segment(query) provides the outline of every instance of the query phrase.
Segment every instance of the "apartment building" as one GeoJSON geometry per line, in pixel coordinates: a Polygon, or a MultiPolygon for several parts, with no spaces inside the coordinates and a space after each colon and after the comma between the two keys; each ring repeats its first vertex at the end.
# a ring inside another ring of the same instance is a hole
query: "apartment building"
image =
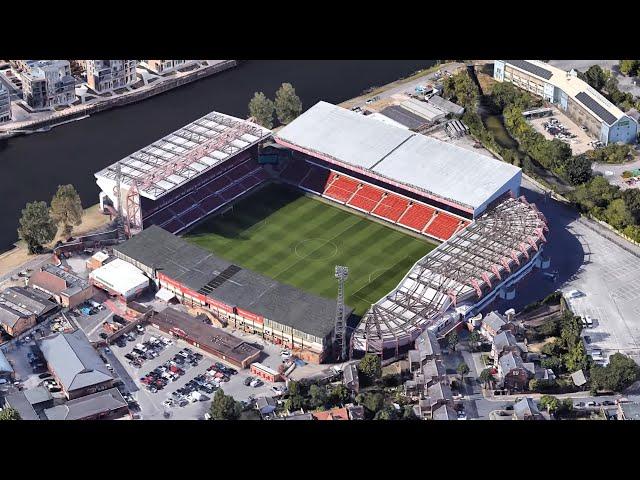
{"type": "Polygon", "coordinates": [[[162,75],[193,64],[199,60],[145,60],[147,67],[157,74],[162,75]]]}
{"type": "Polygon", "coordinates": [[[34,61],[26,61],[24,68],[20,75],[22,80],[23,88],[23,98],[29,106],[35,109],[42,109],[71,104],[75,99],[75,80],[71,75],[69,60],[36,60],[34,61]]]}
{"type": "Polygon", "coordinates": [[[10,94],[9,90],[5,85],[0,82],[0,123],[8,122],[12,119],[11,104],[10,94]]]}
{"type": "Polygon", "coordinates": [[[568,117],[578,124],[585,127],[587,131],[599,139],[603,144],[616,143],[635,143],[638,135],[638,124],[636,120],[626,114],[585,82],[578,78],[575,70],[567,72],[537,60],[494,60],[494,79],[501,81],[507,81],[542,98],[546,101],[554,104],[566,113],[568,117]]]}
{"type": "Polygon", "coordinates": [[[129,86],[133,84],[137,81],[136,69],[138,62],[137,60],[86,60],[87,81],[90,88],[99,93],[104,93],[129,86]]]}

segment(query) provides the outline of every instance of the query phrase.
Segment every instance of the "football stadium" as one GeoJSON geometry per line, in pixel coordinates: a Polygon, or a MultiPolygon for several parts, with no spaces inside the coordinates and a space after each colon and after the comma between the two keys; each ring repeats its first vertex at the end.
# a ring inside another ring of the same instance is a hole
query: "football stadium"
{"type": "Polygon", "coordinates": [[[114,249],[116,256],[137,266],[181,302],[208,312],[222,325],[231,325],[293,349],[303,359],[320,363],[332,359],[336,325],[342,325],[337,315],[335,265],[349,267],[344,293],[351,355],[367,352],[397,356],[427,327],[441,336],[487,306],[495,297],[510,298],[515,284],[534,267],[544,267],[545,218],[519,194],[522,170],[479,153],[409,131],[321,101],[275,134],[249,121],[213,112],[96,174],[103,210],[122,213],[131,238],[114,249]]]}

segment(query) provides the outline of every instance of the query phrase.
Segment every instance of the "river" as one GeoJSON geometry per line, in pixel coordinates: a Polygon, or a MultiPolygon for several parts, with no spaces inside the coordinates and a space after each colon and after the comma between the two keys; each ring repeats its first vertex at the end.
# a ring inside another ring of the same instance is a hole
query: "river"
{"type": "Polygon", "coordinates": [[[254,92],[261,91],[273,99],[276,90],[282,82],[292,83],[301,99],[304,110],[322,99],[336,104],[358,95],[371,86],[381,86],[434,64],[434,60],[410,60],[384,61],[368,60],[346,61],[320,60],[306,61],[285,60],[277,61],[244,61],[238,67],[134,104],[99,113],[89,118],[57,127],[48,132],[16,137],[0,141],[0,248],[0,252],[10,248],[17,239],[16,229],[21,210],[28,201],[43,200],[49,202],[58,185],[70,183],[76,187],[86,208],[97,203],[98,190],[93,173],[213,110],[244,118],[248,115],[247,105],[254,92]]]}

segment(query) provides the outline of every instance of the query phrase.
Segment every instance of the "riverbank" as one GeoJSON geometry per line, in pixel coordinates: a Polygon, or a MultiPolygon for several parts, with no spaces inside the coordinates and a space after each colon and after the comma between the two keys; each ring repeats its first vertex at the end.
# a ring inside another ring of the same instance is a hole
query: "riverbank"
{"type": "Polygon", "coordinates": [[[59,112],[52,112],[49,116],[36,120],[10,123],[0,128],[0,140],[24,134],[38,133],[70,122],[87,118],[92,114],[144,100],[173,89],[222,72],[237,66],[238,62],[234,60],[226,60],[191,71],[185,72],[181,75],[169,77],[161,77],[153,83],[148,84],[137,89],[125,92],[113,97],[102,97],[84,104],[76,105],[59,112]]]}
{"type": "MultiPolygon", "coordinates": [[[[0,255],[0,279],[5,276],[14,274],[14,271],[19,271],[25,268],[27,264],[33,261],[40,256],[29,254],[27,246],[22,240],[15,244],[14,248],[0,255]]],[[[102,214],[99,209],[99,205],[97,204],[84,210],[81,224],[73,229],[72,235],[79,236],[87,234],[97,230],[107,225],[110,221],[109,216],[102,214]]],[[[53,241],[45,246],[50,248],[54,246],[56,242],[62,239],[62,230],[60,228],[53,241]]]]}

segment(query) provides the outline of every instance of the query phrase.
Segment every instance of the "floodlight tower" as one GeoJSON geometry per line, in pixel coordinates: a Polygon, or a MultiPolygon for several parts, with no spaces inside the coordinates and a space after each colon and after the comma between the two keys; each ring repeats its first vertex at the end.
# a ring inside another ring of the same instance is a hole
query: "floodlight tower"
{"type": "Polygon", "coordinates": [[[346,324],[344,298],[344,284],[348,276],[348,267],[344,266],[335,266],[335,276],[338,280],[338,290],[336,314],[335,318],[334,337],[334,344],[339,355],[338,360],[341,361],[345,359],[347,351],[346,334],[346,324]]]}
{"type": "Polygon", "coordinates": [[[121,162],[117,162],[116,167],[116,175],[114,189],[114,196],[117,203],[116,227],[117,229],[119,238],[122,239],[126,236],[126,229],[124,225],[122,202],[121,201],[121,187],[122,179],[121,166],[121,162]]]}

